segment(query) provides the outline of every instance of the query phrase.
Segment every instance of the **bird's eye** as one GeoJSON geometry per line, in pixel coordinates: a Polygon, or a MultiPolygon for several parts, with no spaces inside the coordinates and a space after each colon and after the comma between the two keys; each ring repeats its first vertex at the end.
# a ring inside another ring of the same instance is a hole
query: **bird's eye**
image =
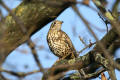
{"type": "Polygon", "coordinates": [[[56,24],[56,22],[54,22],[51,24],[51,28],[53,28],[56,24]]]}
{"type": "Polygon", "coordinates": [[[54,26],[56,23],[57,22],[54,22],[54,26]]]}

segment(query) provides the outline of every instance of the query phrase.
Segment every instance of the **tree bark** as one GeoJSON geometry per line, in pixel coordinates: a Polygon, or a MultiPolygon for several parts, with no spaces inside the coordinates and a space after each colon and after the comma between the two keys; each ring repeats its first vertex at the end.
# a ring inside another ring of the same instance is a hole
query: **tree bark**
{"type": "Polygon", "coordinates": [[[48,3],[44,2],[43,2],[40,0],[32,0],[28,1],[24,1],[16,8],[12,10],[12,14],[13,12],[18,18],[18,19],[22,21],[24,26],[23,26],[27,31],[26,35],[21,29],[19,26],[20,26],[11,15],[10,13],[1,23],[0,21],[0,29],[1,27],[0,32],[0,64],[2,64],[7,56],[9,55],[11,51],[12,51],[16,48],[21,44],[28,40],[31,34],[32,34],[39,30],[43,27],[48,23],[53,20],[63,11],[68,7],[69,7],[70,2],[69,4],[69,2],[62,2],[62,0],[57,0],[57,3],[61,3],[60,5],[56,7],[51,5],[51,3],[49,6],[49,2],[51,1],[55,1],[53,0],[47,0],[49,1],[48,3]],[[4,28],[4,29],[1,28],[5,27],[4,28]]]}

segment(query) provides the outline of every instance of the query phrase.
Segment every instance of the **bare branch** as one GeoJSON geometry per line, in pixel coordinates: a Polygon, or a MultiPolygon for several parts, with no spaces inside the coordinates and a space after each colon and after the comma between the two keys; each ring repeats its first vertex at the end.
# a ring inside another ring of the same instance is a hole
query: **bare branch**
{"type": "Polygon", "coordinates": [[[28,42],[29,47],[30,47],[35,60],[40,69],[41,72],[45,73],[45,72],[44,68],[43,68],[41,63],[38,57],[37,52],[36,52],[34,43],[29,39],[28,42]]]}

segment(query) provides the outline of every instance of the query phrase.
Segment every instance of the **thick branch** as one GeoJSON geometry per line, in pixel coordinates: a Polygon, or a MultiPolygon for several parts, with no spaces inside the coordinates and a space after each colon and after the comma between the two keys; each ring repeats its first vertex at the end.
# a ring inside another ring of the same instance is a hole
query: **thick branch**
{"type": "MultiPolygon", "coordinates": [[[[93,56],[90,54],[86,54],[86,55],[75,59],[67,60],[62,60],[53,65],[53,67],[49,69],[46,73],[46,75],[45,73],[42,80],[48,80],[48,76],[50,78],[51,77],[55,77],[55,75],[56,75],[63,72],[70,70],[77,70],[87,66],[89,63],[90,65],[92,61],[94,61],[89,58],[93,56]],[[84,64],[84,62],[85,62],[85,63],[84,64]]],[[[55,79],[54,78],[54,80],[55,80],[55,79]]]]}
{"type": "MultiPolygon", "coordinates": [[[[48,5],[47,3],[43,2],[40,0],[35,1],[29,0],[31,1],[24,1],[16,8],[12,11],[15,15],[16,16],[23,22],[25,29],[26,27],[27,33],[28,34],[24,34],[18,24],[10,14],[4,19],[3,23],[0,22],[0,28],[4,27],[4,32],[3,30],[2,32],[3,29],[0,29],[0,34],[3,34],[1,35],[0,36],[0,64],[2,64],[5,59],[11,51],[18,47],[19,45],[23,43],[28,39],[30,35],[40,29],[45,25],[56,18],[61,12],[69,6],[69,2],[60,2],[63,0],[57,0],[57,3],[61,3],[60,6],[55,7],[53,6],[48,5]]],[[[52,1],[54,0],[50,0],[48,1],[52,1]]]]}
{"type": "MultiPolygon", "coordinates": [[[[106,68],[110,67],[109,66],[109,61],[103,57],[102,58],[101,54],[97,53],[95,56],[94,53],[91,53],[87,54],[78,58],[73,59],[69,60],[62,60],[58,62],[51,68],[46,72],[46,75],[45,73],[42,80],[56,80],[60,78],[58,77],[57,79],[56,76],[60,76],[61,78],[60,73],[61,73],[65,72],[69,70],[78,70],[86,67],[91,64],[97,62],[95,63],[99,63],[97,65],[101,64],[102,65],[106,68]],[[49,78],[53,77],[52,78],[52,79],[49,78]]],[[[93,75],[90,76],[89,74],[89,78],[94,76],[95,75],[91,76],[93,75]]],[[[92,73],[96,75],[98,75],[96,73],[92,73]]],[[[88,78],[88,76],[84,76],[87,78],[88,78]]],[[[78,78],[80,76],[79,74],[78,78]]],[[[99,74],[101,73],[97,73],[99,74]]]]}

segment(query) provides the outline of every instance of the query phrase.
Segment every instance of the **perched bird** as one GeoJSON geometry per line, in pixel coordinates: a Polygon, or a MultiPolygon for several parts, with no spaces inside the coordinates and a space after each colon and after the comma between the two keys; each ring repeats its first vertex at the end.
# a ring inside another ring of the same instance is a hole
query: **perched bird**
{"type": "Polygon", "coordinates": [[[76,57],[77,57],[77,53],[69,37],[65,32],[61,30],[61,28],[63,21],[60,21],[56,20],[54,21],[53,21],[50,27],[49,31],[47,35],[47,41],[50,49],[53,53],[53,54],[57,56],[61,59],[72,59],[76,57]]]}

